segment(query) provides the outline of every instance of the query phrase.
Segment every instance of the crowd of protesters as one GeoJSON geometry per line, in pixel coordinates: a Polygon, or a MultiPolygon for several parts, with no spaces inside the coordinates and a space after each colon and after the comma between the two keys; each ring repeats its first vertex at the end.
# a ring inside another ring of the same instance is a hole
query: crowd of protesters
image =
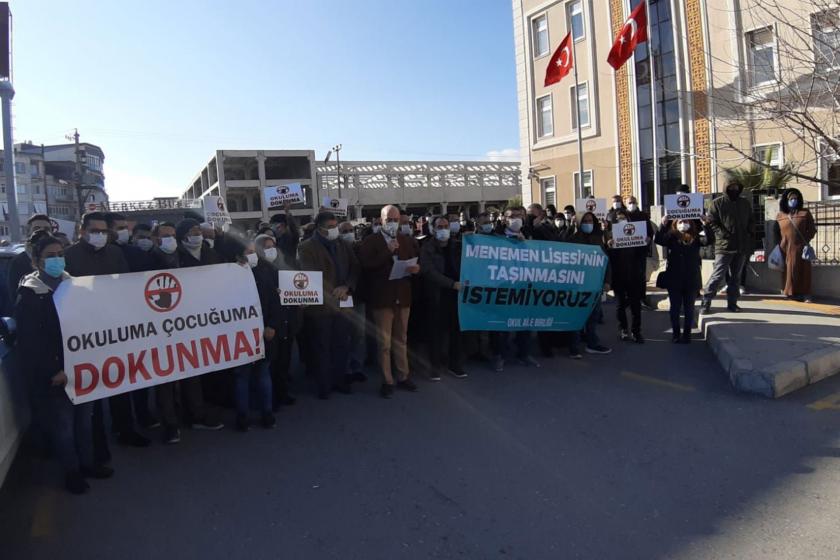
{"type": "MultiPolygon", "coordinates": [[[[602,293],[615,292],[618,340],[643,344],[642,309],[647,306],[647,246],[623,249],[613,247],[609,226],[623,221],[648,223],[647,242],[667,247],[667,268],[657,282],[669,295],[674,343],[689,343],[694,322],[695,302],[701,289],[700,246],[717,243],[715,270],[705,290],[704,310],[729,273],[728,308],[737,310],[738,285],[752,214],[738,184],[732,184],[702,220],[671,220],[666,216],[655,228],[635,197],[614,196],[604,220],[589,212],[579,215],[571,205],[559,210],[537,204],[481,213],[473,218],[461,213],[413,217],[389,204],[369,223],[355,225],[323,210],[303,228],[288,208],[245,234],[220,231],[192,216],[175,223],[134,224],[132,228],[124,215],[91,211],[82,218],[77,243],[53,232],[48,216],[36,215],[29,219],[27,250],[12,261],[7,286],[16,302],[17,344],[30,389],[34,423],[49,439],[65,470],[67,489],[77,494],[88,490],[86,479],[111,477],[110,433],[121,444],[139,447],[150,445],[149,432],[158,428],[165,444],[179,443],[182,425],[205,430],[223,429],[221,407],[234,408],[236,430],[249,431],[256,410],[260,426],[272,428],[278,408],[296,402],[289,389],[295,351],[318,398],[327,400],[335,393],[352,394],[354,385],[367,381],[366,365],[375,366],[382,379],[378,394],[389,400],[397,391],[416,392],[415,373],[439,382],[444,373],[460,380],[468,376],[465,365],[469,359],[483,360],[498,373],[512,360],[523,366],[541,367],[533,348],[547,358],[563,347],[571,359],[612,352],[598,333],[605,320],[600,297],[581,332],[461,332],[458,326],[458,294],[461,287],[461,240],[466,234],[600,246],[609,257],[602,293]],[[68,277],[152,271],[235,262],[252,270],[264,318],[265,357],[253,364],[118,395],[105,399],[74,406],[64,393],[63,342],[52,294],[68,277]],[[277,270],[310,270],[323,272],[324,304],[320,306],[281,306],[277,270]],[[418,258],[403,279],[388,279],[394,261],[418,258]]],[[[797,252],[801,246],[789,224],[811,227],[804,215],[782,224],[787,244],[797,252]]],[[[786,196],[786,209],[801,209],[801,196],[786,196]]]]}

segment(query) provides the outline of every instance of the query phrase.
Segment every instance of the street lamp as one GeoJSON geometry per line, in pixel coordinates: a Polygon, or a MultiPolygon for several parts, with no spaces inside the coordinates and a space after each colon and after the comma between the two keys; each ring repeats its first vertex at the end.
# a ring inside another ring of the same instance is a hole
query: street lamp
{"type": "Polygon", "coordinates": [[[341,198],[341,186],[340,163],[340,152],[342,148],[342,144],[337,144],[331,149],[330,153],[336,153],[337,173],[337,180],[338,198],[341,198]]]}

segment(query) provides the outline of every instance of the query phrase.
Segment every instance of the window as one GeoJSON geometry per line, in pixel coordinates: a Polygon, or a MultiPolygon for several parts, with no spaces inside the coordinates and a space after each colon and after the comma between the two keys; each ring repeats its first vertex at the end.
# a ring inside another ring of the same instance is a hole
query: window
{"type": "Polygon", "coordinates": [[[840,196],[840,161],[836,160],[828,162],[827,177],[829,183],[827,187],[827,195],[832,197],[836,196],[840,196]]]}
{"type": "Polygon", "coordinates": [[[572,31],[573,38],[576,42],[585,38],[585,29],[584,22],[583,5],[581,0],[575,0],[567,5],[567,10],[569,25],[569,27],[572,31]]]}
{"type": "Polygon", "coordinates": [[[586,170],[584,173],[583,190],[580,189],[580,172],[574,172],[574,185],[575,193],[579,193],[579,198],[586,198],[593,195],[593,179],[591,170],[586,170]]]}
{"type": "Polygon", "coordinates": [[[17,174],[25,174],[27,170],[27,168],[26,163],[22,162],[16,162],[15,165],[15,169],[17,174]]]}
{"type": "Polygon", "coordinates": [[[840,63],[838,58],[840,51],[840,9],[833,9],[812,15],[813,40],[816,68],[817,72],[839,67],[840,63]]]}
{"type": "Polygon", "coordinates": [[[544,205],[556,205],[556,180],[554,177],[540,179],[540,184],[542,193],[542,197],[544,205]]]}
{"type": "Polygon", "coordinates": [[[102,171],[102,161],[100,157],[95,155],[87,155],[85,159],[86,167],[89,169],[96,171],[102,171]]]}
{"type": "Polygon", "coordinates": [[[747,33],[747,41],[749,52],[749,65],[751,85],[758,86],[776,81],[776,67],[775,44],[772,27],[769,27],[747,33]]]}
{"type": "Polygon", "coordinates": [[[549,137],[553,136],[553,119],[552,100],[550,95],[548,95],[537,99],[537,133],[539,138],[549,137]]]}
{"type": "Polygon", "coordinates": [[[782,155],[782,143],[774,143],[776,144],[771,144],[756,146],[753,148],[754,158],[764,163],[769,163],[770,166],[776,169],[779,169],[783,166],[784,162],[782,155]]]}
{"type": "MultiPolygon", "coordinates": [[[[588,84],[580,84],[578,99],[581,123],[584,128],[590,126],[590,112],[588,92],[588,84]]],[[[577,130],[577,113],[573,102],[572,107],[572,117],[571,121],[573,130],[577,130]]],[[[571,86],[571,99],[575,100],[575,86],[571,86]]]]}
{"type": "Polygon", "coordinates": [[[532,20],[532,31],[533,49],[535,58],[547,55],[549,51],[549,42],[547,16],[546,15],[542,15],[533,19],[532,20]]]}
{"type": "Polygon", "coordinates": [[[9,236],[9,229],[7,225],[0,225],[0,236],[7,237],[9,236]]]}

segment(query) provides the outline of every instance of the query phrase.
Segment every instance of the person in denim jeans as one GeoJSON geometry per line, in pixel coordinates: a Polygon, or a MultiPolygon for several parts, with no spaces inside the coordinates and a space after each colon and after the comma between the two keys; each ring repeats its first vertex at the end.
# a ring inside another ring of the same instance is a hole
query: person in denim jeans
{"type": "MultiPolygon", "coordinates": [[[[598,319],[602,316],[601,301],[601,293],[595,294],[596,302],[590,315],[587,320],[583,330],[574,332],[569,350],[571,359],[581,359],[580,344],[581,340],[585,340],[586,344],[585,349],[587,353],[596,354],[609,354],[611,349],[601,344],[597,332],[598,319]]],[[[568,242],[591,245],[595,245],[605,249],[604,235],[600,223],[592,212],[587,212],[582,216],[578,229],[568,242]]],[[[603,293],[608,291],[611,277],[611,270],[608,263],[604,281],[603,293]]]]}

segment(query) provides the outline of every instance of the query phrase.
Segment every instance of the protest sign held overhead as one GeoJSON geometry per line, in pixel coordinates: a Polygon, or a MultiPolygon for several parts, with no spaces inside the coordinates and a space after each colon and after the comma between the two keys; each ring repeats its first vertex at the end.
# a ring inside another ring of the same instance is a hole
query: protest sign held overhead
{"type": "Polygon", "coordinates": [[[267,208],[278,208],[283,206],[286,202],[293,203],[300,203],[304,202],[304,197],[301,185],[297,182],[284,185],[276,186],[269,186],[264,189],[264,198],[267,208]]]}
{"type": "Polygon", "coordinates": [[[612,225],[612,247],[618,249],[645,246],[649,243],[648,237],[647,222],[643,221],[637,222],[620,222],[612,225]]]}
{"type": "Polygon", "coordinates": [[[601,293],[608,260],[603,251],[596,246],[539,241],[521,241],[482,235],[470,235],[463,237],[461,277],[462,290],[459,294],[459,318],[461,331],[492,331],[533,330],[574,331],[582,329],[601,293]]]}
{"type": "Polygon", "coordinates": [[[605,198],[593,198],[584,198],[576,199],[575,209],[577,214],[582,217],[583,214],[587,212],[592,212],[600,220],[606,219],[607,211],[607,203],[605,198]]]}
{"type": "Polygon", "coordinates": [[[282,270],[278,271],[279,279],[279,292],[282,305],[323,305],[323,273],[320,271],[292,271],[282,270]]]}
{"type": "Polygon", "coordinates": [[[704,198],[702,193],[678,193],[680,194],[664,195],[664,203],[666,211],[666,216],[673,220],[682,219],[698,219],[702,217],[704,209],[704,198]]]}
{"type": "Polygon", "coordinates": [[[347,216],[348,201],[347,199],[339,198],[332,198],[325,196],[322,201],[322,208],[333,213],[337,216],[347,216]]]}
{"type": "Polygon", "coordinates": [[[251,271],[237,264],[221,264],[201,267],[101,276],[72,277],[62,281],[54,297],[63,336],[64,370],[69,379],[65,390],[73,403],[78,404],[134,390],[251,363],[264,356],[263,323],[259,298],[251,271]],[[91,328],[90,312],[96,308],[96,329],[91,328]]]}
{"type": "Polygon", "coordinates": [[[212,225],[220,228],[232,224],[232,221],[223,198],[219,196],[208,196],[203,199],[203,204],[205,220],[212,225]]]}

